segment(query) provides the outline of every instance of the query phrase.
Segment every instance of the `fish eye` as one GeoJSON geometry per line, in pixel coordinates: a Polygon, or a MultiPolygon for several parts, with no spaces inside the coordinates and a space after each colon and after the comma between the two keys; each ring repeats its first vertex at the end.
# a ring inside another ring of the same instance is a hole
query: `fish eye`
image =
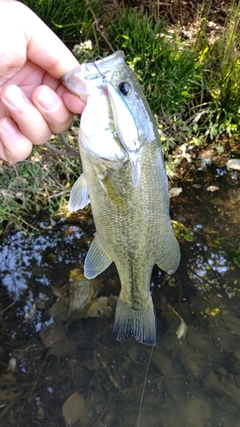
{"type": "Polygon", "coordinates": [[[128,96],[131,93],[132,89],[131,85],[127,82],[121,82],[118,86],[118,87],[120,91],[124,96],[128,96]]]}

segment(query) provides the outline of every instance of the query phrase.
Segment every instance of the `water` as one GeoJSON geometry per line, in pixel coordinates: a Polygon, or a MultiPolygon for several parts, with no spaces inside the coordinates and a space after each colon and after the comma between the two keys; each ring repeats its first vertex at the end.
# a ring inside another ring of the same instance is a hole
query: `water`
{"type": "MultiPolygon", "coordinates": [[[[151,350],[131,339],[123,343],[117,343],[112,333],[115,297],[119,292],[119,280],[113,265],[91,285],[81,275],[84,258],[94,230],[91,217],[82,215],[79,223],[61,223],[51,227],[47,224],[40,224],[40,233],[28,236],[20,232],[5,238],[1,245],[0,269],[1,273],[0,304],[0,425],[26,427],[36,426],[123,427],[136,425],[145,372],[151,350]],[[87,293],[79,296],[76,292],[80,280],[87,293]]],[[[170,277],[154,268],[151,286],[157,319],[157,344],[154,350],[148,376],[141,414],[140,427],[208,427],[223,426],[240,427],[239,415],[240,395],[240,221],[239,208],[240,202],[239,173],[225,168],[210,168],[206,171],[199,170],[193,180],[185,183],[181,195],[171,200],[171,214],[181,247],[182,261],[177,273],[170,277]],[[172,307],[186,322],[188,329],[186,338],[177,339],[176,332],[181,320],[171,309],[172,307]],[[213,192],[207,190],[210,186],[219,188],[213,192]]]]}

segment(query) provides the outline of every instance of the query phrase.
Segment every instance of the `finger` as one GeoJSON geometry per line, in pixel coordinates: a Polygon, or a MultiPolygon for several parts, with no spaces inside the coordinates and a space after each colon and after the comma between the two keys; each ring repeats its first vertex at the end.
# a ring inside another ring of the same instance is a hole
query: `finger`
{"type": "MultiPolygon", "coordinates": [[[[11,118],[15,121],[18,126],[21,133],[34,144],[41,144],[46,142],[52,133],[47,123],[42,115],[34,105],[24,94],[17,86],[13,85],[9,85],[2,89],[1,96],[1,100],[7,109],[10,114],[11,118]]],[[[56,101],[58,104],[58,95],[56,95],[56,101]]]]}
{"type": "MultiPolygon", "coordinates": [[[[32,96],[32,100],[37,109],[39,110],[53,133],[61,133],[69,127],[72,122],[73,118],[73,114],[69,110],[64,103],[62,98],[48,86],[43,85],[36,88],[32,96]]],[[[80,106],[78,109],[83,109],[84,104],[79,102],[80,106]]]]}
{"type": "Polygon", "coordinates": [[[32,151],[32,145],[31,141],[24,136],[20,131],[16,124],[8,118],[4,118],[0,120],[0,158],[7,161],[12,163],[26,159],[32,151]]]}
{"type": "Polygon", "coordinates": [[[43,22],[40,18],[24,5],[18,2],[15,2],[14,13],[18,13],[18,9],[19,7],[19,12],[23,19],[23,26],[27,39],[28,46],[27,47],[27,55],[30,60],[39,65],[55,77],[59,78],[70,70],[78,66],[78,62],[71,52],[61,41],[43,22]],[[23,12],[23,8],[25,8],[24,15],[23,12]]]}
{"type": "Polygon", "coordinates": [[[65,91],[62,96],[62,98],[67,108],[75,114],[81,114],[86,104],[76,95],[67,91],[65,91]]]}

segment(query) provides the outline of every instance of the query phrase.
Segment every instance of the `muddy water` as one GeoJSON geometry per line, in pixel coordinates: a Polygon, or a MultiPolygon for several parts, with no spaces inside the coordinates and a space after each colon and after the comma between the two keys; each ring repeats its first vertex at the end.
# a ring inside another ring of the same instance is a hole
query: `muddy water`
{"type": "MultiPolygon", "coordinates": [[[[1,274],[0,297],[0,426],[40,426],[119,427],[136,426],[145,373],[151,350],[131,339],[124,343],[117,343],[112,334],[114,307],[119,290],[119,280],[113,265],[91,285],[82,275],[83,261],[94,230],[91,216],[87,215],[75,223],[39,224],[39,233],[29,236],[19,232],[4,239],[1,243],[0,270],[1,274]]],[[[141,413],[140,427],[208,427],[223,426],[240,427],[240,220],[239,209],[240,205],[239,172],[229,170],[208,168],[208,172],[199,170],[192,181],[179,184],[183,189],[181,195],[171,200],[172,219],[181,245],[182,259],[178,272],[171,278],[154,268],[151,286],[157,316],[157,342],[149,369],[141,413]],[[176,334],[180,321],[180,315],[188,326],[187,337],[179,339],[176,334]]]]}

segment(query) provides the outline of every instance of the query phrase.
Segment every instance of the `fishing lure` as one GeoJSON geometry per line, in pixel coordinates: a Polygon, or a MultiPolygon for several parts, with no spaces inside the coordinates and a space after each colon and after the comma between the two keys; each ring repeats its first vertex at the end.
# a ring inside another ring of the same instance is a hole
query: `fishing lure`
{"type": "Polygon", "coordinates": [[[141,146],[139,139],[138,130],[134,119],[132,113],[129,108],[124,98],[124,92],[127,96],[128,91],[125,90],[125,85],[122,83],[119,84],[119,90],[110,82],[107,80],[106,76],[102,74],[95,62],[92,63],[96,68],[98,72],[102,77],[103,84],[106,84],[107,91],[113,114],[114,123],[116,131],[116,135],[122,145],[131,164],[132,170],[132,178],[133,184],[136,188],[138,186],[140,178],[140,168],[139,153],[141,146]]]}

